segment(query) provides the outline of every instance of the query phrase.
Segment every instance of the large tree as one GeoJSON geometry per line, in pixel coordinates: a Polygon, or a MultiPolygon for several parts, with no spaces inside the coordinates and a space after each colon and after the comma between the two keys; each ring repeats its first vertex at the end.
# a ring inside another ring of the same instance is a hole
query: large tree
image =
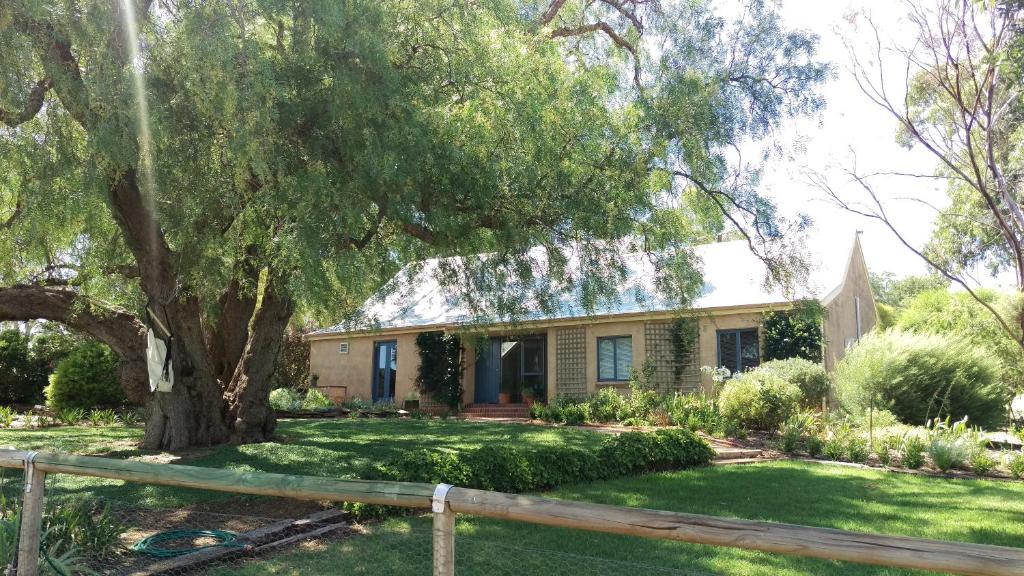
{"type": "Polygon", "coordinates": [[[853,167],[846,170],[863,197],[843,194],[818,174],[811,177],[839,206],[882,223],[893,232],[897,240],[921,257],[934,272],[968,293],[1024,352],[1024,306],[1001,308],[977,288],[976,270],[984,269],[1013,278],[1017,299],[1024,298],[1024,196],[1021,185],[1024,180],[1024,96],[1021,57],[1024,44],[1024,4],[1018,0],[979,2],[971,0],[906,0],[908,29],[914,32],[910,44],[887,43],[870,15],[860,15],[852,20],[865,25],[874,41],[867,51],[851,47],[851,69],[864,95],[894,118],[899,143],[927,151],[937,162],[933,173],[908,173],[900,167],[869,175],[853,167]],[[946,184],[947,202],[918,197],[919,208],[937,213],[935,232],[926,246],[913,245],[900,225],[899,214],[875,188],[875,176],[883,175],[937,180],[946,184]],[[896,86],[886,71],[893,58],[904,75],[896,86]]]}
{"type": "Polygon", "coordinates": [[[510,318],[520,311],[506,286],[531,290],[542,307],[569,292],[589,306],[613,293],[624,250],[644,249],[663,258],[661,283],[683,302],[698,289],[696,266],[684,247],[733,227],[748,237],[781,280],[793,262],[766,240],[782,237],[788,224],[753,188],[757,168],[730,162],[730,150],[769,135],[787,117],[813,111],[822,104],[812,89],[828,72],[814,60],[814,36],[782,29],[776,14],[754,0],[734,23],[722,20],[702,2],[659,3],[652,0],[525,0],[378,2],[122,0],[53,1],[0,0],[0,209],[7,212],[0,235],[0,320],[50,319],[87,332],[111,345],[121,358],[123,381],[130,398],[147,404],[146,448],[173,449],[200,444],[265,440],[276,425],[267,401],[273,365],[288,320],[298,306],[323,319],[349,312],[402,265],[426,256],[489,253],[437,272],[444,285],[475,295],[482,306],[510,318]],[[175,384],[171,392],[149,392],[144,364],[145,310],[171,330],[175,384]],[[569,245],[581,259],[582,274],[569,274],[565,254],[569,245]],[[549,256],[539,263],[531,246],[545,247],[549,256]]]}

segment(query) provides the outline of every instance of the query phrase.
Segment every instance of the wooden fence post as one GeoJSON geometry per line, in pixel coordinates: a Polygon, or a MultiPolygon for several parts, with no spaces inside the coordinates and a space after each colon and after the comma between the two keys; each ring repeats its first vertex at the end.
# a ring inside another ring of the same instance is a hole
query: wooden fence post
{"type": "Polygon", "coordinates": [[[24,491],[21,512],[21,525],[18,543],[17,576],[37,576],[40,551],[41,528],[44,503],[44,494],[46,473],[35,469],[32,463],[35,453],[30,453],[26,459],[25,473],[27,477],[24,491]]]}
{"type": "Polygon", "coordinates": [[[447,501],[448,490],[453,486],[446,484],[437,484],[432,501],[433,523],[433,576],[454,576],[455,570],[455,557],[454,553],[455,537],[455,515],[447,501]]]}

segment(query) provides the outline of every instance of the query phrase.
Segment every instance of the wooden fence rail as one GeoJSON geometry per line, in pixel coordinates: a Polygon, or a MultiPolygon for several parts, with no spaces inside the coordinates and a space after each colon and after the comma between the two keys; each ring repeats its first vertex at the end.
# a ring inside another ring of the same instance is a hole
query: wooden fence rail
{"type": "Polygon", "coordinates": [[[227,492],[323,501],[342,501],[434,509],[434,576],[451,576],[454,572],[454,515],[458,513],[576,529],[869,564],[980,576],[1024,576],[1024,549],[862,533],[831,529],[595,504],[427,484],[335,479],[319,477],[236,471],[46,453],[0,450],[0,467],[25,468],[30,459],[33,476],[25,483],[33,489],[26,494],[19,551],[19,576],[35,576],[44,474],[60,473],[227,492]]]}

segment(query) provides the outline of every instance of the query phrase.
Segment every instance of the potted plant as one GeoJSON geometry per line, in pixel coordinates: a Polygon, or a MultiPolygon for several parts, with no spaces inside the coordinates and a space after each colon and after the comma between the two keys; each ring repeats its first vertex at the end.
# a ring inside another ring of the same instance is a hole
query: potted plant
{"type": "Polygon", "coordinates": [[[532,406],[535,401],[536,395],[535,390],[531,387],[525,387],[522,391],[522,397],[524,403],[528,408],[532,406]]]}

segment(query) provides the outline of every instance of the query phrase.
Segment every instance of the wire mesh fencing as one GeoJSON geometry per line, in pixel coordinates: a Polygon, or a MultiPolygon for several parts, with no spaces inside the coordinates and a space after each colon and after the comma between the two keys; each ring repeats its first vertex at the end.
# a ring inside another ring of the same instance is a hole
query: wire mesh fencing
{"type": "Polygon", "coordinates": [[[0,468],[16,470],[0,477],[0,560],[7,565],[7,573],[21,576],[106,574],[131,576],[206,574],[362,574],[460,576],[500,574],[574,576],[639,574],[700,576],[730,571],[703,551],[715,546],[758,555],[742,572],[766,576],[776,573],[788,555],[808,557],[807,573],[843,572],[838,562],[823,570],[821,560],[990,576],[1019,576],[1024,562],[1024,549],[941,541],[570,501],[430,484],[285,475],[0,449],[0,468]],[[375,522],[359,523],[337,506],[339,502],[360,502],[363,512],[383,511],[375,522]]]}
{"type": "MultiPolygon", "coordinates": [[[[181,506],[167,505],[168,496],[160,487],[128,484],[112,485],[106,490],[82,484],[80,478],[61,474],[47,474],[43,486],[46,493],[39,540],[39,574],[62,576],[88,575],[149,576],[296,574],[370,574],[419,576],[433,573],[434,548],[430,512],[395,509],[393,516],[361,524],[334,504],[269,497],[237,496],[223,493],[189,490],[178,497],[196,502],[181,506]]],[[[660,576],[706,576],[709,572],[604,556],[560,542],[525,538],[501,523],[460,515],[455,526],[455,573],[460,576],[525,575],[582,576],[639,573],[660,576]]],[[[19,574],[16,562],[25,483],[22,472],[8,470],[0,479],[0,504],[3,528],[0,534],[0,552],[9,574],[19,574]]]]}

